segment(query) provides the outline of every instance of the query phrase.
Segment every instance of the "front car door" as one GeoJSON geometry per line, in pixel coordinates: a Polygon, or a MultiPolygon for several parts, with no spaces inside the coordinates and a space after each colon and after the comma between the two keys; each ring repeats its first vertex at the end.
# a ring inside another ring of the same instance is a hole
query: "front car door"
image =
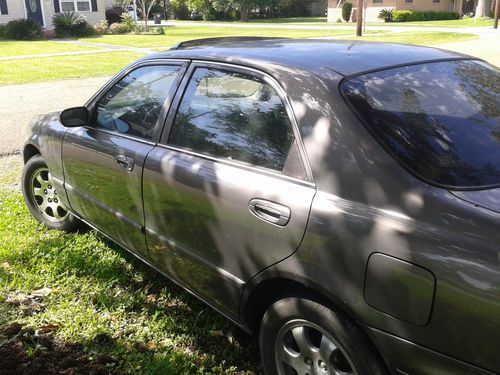
{"type": "Polygon", "coordinates": [[[151,63],[133,68],[122,76],[91,104],[92,122],[90,126],[69,129],[65,136],[62,151],[65,185],[70,205],[75,213],[125,247],[147,257],[147,252],[143,230],[144,218],[142,202],[142,169],[147,155],[154,147],[159,138],[170,101],[179,83],[184,67],[182,62],[166,63],[151,63]]]}
{"type": "Polygon", "coordinates": [[[151,258],[158,267],[229,315],[234,315],[245,283],[261,270],[287,257],[298,248],[305,230],[312,199],[315,193],[294,120],[284,95],[278,85],[269,77],[257,71],[220,64],[192,63],[182,83],[183,96],[180,91],[173,103],[179,110],[170,113],[162,141],[147,157],[144,172],[144,200],[146,235],[151,258]]]}

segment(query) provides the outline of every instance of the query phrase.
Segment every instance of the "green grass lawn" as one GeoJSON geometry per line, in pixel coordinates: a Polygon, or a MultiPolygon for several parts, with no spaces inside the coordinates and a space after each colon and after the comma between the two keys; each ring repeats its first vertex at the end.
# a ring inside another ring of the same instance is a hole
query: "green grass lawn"
{"type": "Polygon", "coordinates": [[[20,189],[21,157],[0,157],[0,296],[0,369],[10,359],[4,354],[13,348],[27,355],[25,362],[30,366],[40,358],[46,363],[55,357],[59,366],[75,367],[81,362],[102,369],[93,373],[168,374],[253,374],[259,367],[257,348],[251,339],[213,311],[138,261],[132,256],[105,240],[94,231],[77,234],[69,234],[47,229],[34,221],[25,207],[20,189]],[[17,322],[24,328],[17,335],[12,334],[17,322]],[[70,352],[76,364],[63,357],[65,351],[70,352]]]}
{"type": "Polygon", "coordinates": [[[90,54],[69,56],[45,57],[16,60],[0,61],[0,84],[27,83],[57,79],[62,79],[77,78],[104,75],[113,75],[129,63],[144,55],[143,54],[131,52],[111,52],[109,53],[90,54]]]}
{"type": "Polygon", "coordinates": [[[44,54],[67,52],[75,52],[95,50],[100,48],[63,43],[65,44],[52,41],[20,41],[0,40],[0,57],[17,56],[25,55],[44,54]]]}
{"type": "Polygon", "coordinates": [[[106,35],[98,37],[79,39],[83,41],[95,42],[136,47],[169,47],[178,42],[186,40],[202,38],[232,36],[255,36],[278,37],[301,38],[307,38],[319,36],[335,36],[352,34],[353,32],[349,30],[300,30],[282,29],[248,28],[214,27],[178,26],[166,28],[166,35],[106,35]]]}
{"type": "MultiPolygon", "coordinates": [[[[446,43],[464,41],[478,39],[479,37],[473,34],[461,33],[435,32],[421,32],[417,33],[413,32],[404,32],[400,33],[383,34],[378,36],[363,36],[360,40],[367,41],[376,41],[394,43],[411,44],[427,46],[443,44],[446,43]]],[[[355,37],[350,37],[347,39],[359,39],[355,37]]]]}

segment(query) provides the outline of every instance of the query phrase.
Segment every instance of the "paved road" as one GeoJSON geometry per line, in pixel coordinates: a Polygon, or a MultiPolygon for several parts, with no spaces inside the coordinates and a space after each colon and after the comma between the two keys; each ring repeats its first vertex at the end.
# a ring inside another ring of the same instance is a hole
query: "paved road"
{"type": "Polygon", "coordinates": [[[69,107],[83,105],[110,77],[95,77],[93,78],[68,80],[62,81],[57,81],[29,84],[0,86],[0,111],[1,115],[0,120],[0,155],[16,153],[21,146],[21,128],[35,115],[69,107]]]}

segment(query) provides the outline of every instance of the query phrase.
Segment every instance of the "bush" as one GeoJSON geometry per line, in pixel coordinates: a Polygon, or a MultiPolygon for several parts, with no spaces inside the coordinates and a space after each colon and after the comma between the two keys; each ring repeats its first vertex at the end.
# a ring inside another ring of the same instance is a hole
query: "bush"
{"type": "Polygon", "coordinates": [[[127,32],[135,31],[133,30],[136,28],[136,24],[132,16],[129,12],[123,12],[121,16],[121,20],[120,24],[124,25],[127,29],[127,32]]]}
{"type": "Polygon", "coordinates": [[[488,16],[490,18],[494,18],[494,11],[492,8],[490,11],[489,9],[488,16]]]}
{"type": "Polygon", "coordinates": [[[353,5],[353,4],[349,2],[345,2],[342,7],[342,18],[343,18],[345,22],[349,22],[349,19],[350,21],[353,5]]]}
{"type": "Polygon", "coordinates": [[[41,25],[37,22],[33,20],[29,19],[17,19],[9,22],[5,25],[3,33],[6,39],[25,40],[36,40],[42,38],[42,30],[41,25]]]}
{"type": "Polygon", "coordinates": [[[108,31],[109,26],[107,21],[105,20],[101,20],[93,26],[96,33],[102,35],[102,34],[106,34],[108,31]]]}
{"type": "Polygon", "coordinates": [[[113,24],[114,23],[120,23],[121,21],[121,17],[125,10],[122,6],[118,6],[116,5],[114,6],[106,9],[105,13],[106,19],[109,25],[113,24]]]}
{"type": "Polygon", "coordinates": [[[394,9],[390,9],[386,8],[381,10],[378,16],[378,18],[384,21],[385,22],[392,22],[393,20],[393,15],[394,9]]]}
{"type": "Polygon", "coordinates": [[[110,34],[124,34],[130,32],[130,30],[127,25],[120,23],[114,23],[112,24],[111,24],[108,30],[110,34]]]}
{"type": "Polygon", "coordinates": [[[6,38],[5,37],[5,33],[6,25],[2,24],[0,24],[0,39],[6,38]]]}
{"type": "Polygon", "coordinates": [[[173,18],[180,20],[185,20],[189,19],[190,13],[187,2],[187,0],[171,0],[170,3],[170,10],[172,13],[173,18]]]}
{"type": "Polygon", "coordinates": [[[442,11],[438,12],[432,11],[419,11],[399,10],[395,10],[392,14],[392,18],[393,22],[408,22],[421,21],[444,20],[450,20],[459,19],[460,17],[458,13],[449,11],[442,11]]]}
{"type": "Polygon", "coordinates": [[[65,12],[63,13],[55,14],[52,19],[52,23],[54,27],[55,34],[59,37],[63,38],[70,37],[80,37],[94,35],[95,31],[93,27],[89,25],[83,16],[78,13],[74,12],[65,12]]]}

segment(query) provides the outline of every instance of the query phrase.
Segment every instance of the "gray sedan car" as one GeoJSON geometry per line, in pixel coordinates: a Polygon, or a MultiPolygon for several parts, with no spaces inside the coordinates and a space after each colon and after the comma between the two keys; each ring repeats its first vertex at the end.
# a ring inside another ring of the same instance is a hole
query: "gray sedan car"
{"type": "Polygon", "coordinates": [[[168,51],[139,59],[114,77],[83,106],[36,117],[25,130],[23,188],[26,203],[34,217],[51,228],[75,231],[84,223],[96,229],[242,327],[258,335],[265,374],[492,374],[500,371],[500,71],[480,60],[436,49],[401,45],[334,41],[243,38],[187,41],[168,51]]]}

